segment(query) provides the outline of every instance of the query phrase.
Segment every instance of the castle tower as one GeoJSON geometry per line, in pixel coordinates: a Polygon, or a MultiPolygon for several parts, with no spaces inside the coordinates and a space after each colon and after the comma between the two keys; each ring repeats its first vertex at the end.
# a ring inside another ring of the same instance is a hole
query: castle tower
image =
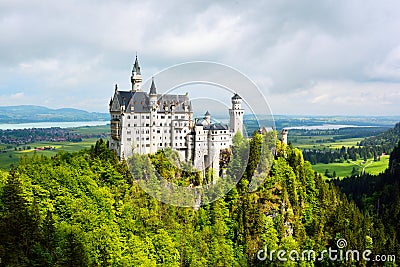
{"type": "Polygon", "coordinates": [[[152,83],[150,88],[149,97],[150,106],[153,108],[157,106],[157,92],[154,80],[154,76],[152,79],[152,83]]]}
{"type": "Polygon", "coordinates": [[[287,144],[288,142],[287,143],[288,138],[287,140],[288,136],[288,130],[286,129],[282,129],[281,134],[281,139],[282,143],[287,144]]]}
{"type": "Polygon", "coordinates": [[[138,61],[137,54],[135,60],[135,61],[133,66],[131,78],[132,87],[132,91],[136,92],[137,91],[141,91],[142,81],[141,73],[140,68],[138,61]]]}
{"type": "Polygon", "coordinates": [[[237,94],[235,94],[231,99],[232,104],[232,108],[230,110],[229,108],[230,122],[230,129],[235,135],[239,130],[242,134],[243,132],[243,120],[244,110],[241,105],[242,103],[242,98],[237,94]]]}
{"type": "Polygon", "coordinates": [[[211,116],[208,110],[205,114],[205,115],[204,119],[209,123],[207,124],[211,124],[211,116]]]}
{"type": "Polygon", "coordinates": [[[152,81],[152,82],[149,93],[149,97],[150,115],[150,153],[156,153],[157,151],[157,141],[153,140],[157,138],[157,136],[154,130],[156,128],[157,128],[156,122],[157,104],[157,92],[153,76],[152,81]]]}

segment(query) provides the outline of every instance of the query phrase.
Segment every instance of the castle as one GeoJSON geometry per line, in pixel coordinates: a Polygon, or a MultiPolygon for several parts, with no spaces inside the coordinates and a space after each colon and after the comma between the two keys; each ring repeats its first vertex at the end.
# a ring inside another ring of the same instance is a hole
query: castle
{"type": "Polygon", "coordinates": [[[202,118],[193,118],[192,104],[187,93],[184,95],[158,94],[154,78],[149,89],[149,93],[142,90],[142,78],[137,55],[132,69],[131,82],[132,86],[130,91],[120,91],[116,84],[114,95],[109,104],[109,109],[111,120],[111,136],[109,148],[115,151],[120,159],[130,157],[133,153],[146,154],[152,154],[165,148],[170,148],[178,152],[180,159],[192,163],[193,167],[199,170],[203,170],[208,167],[213,168],[218,175],[219,172],[219,164],[220,150],[231,147],[233,136],[238,132],[243,132],[243,119],[242,98],[236,93],[231,99],[232,106],[229,110],[230,122],[229,126],[219,123],[213,123],[208,110],[202,118]]]}

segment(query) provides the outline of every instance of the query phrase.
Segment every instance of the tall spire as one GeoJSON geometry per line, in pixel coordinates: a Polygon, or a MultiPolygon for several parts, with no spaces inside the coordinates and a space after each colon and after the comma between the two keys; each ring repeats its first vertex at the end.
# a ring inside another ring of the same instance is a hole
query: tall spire
{"type": "Polygon", "coordinates": [[[140,68],[138,61],[137,52],[136,55],[134,65],[132,71],[132,73],[137,73],[135,74],[141,75],[140,68]]]}
{"type": "Polygon", "coordinates": [[[152,77],[152,83],[151,85],[149,94],[152,95],[157,95],[157,92],[154,80],[154,77],[152,77]]]}
{"type": "Polygon", "coordinates": [[[132,91],[136,92],[137,91],[141,91],[142,80],[141,75],[140,68],[138,60],[137,53],[136,54],[135,61],[133,66],[131,78],[132,87],[132,91]]]}

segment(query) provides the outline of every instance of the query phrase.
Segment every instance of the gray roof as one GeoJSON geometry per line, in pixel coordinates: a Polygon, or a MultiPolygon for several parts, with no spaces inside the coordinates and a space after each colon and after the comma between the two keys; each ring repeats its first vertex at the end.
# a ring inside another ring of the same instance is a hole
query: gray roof
{"type": "Polygon", "coordinates": [[[210,125],[205,125],[203,128],[203,129],[208,130],[228,130],[228,126],[220,123],[214,123],[210,125]]]}
{"type": "Polygon", "coordinates": [[[201,126],[208,125],[208,120],[207,122],[205,118],[196,118],[195,121],[195,125],[197,126],[201,126]]]}
{"type": "Polygon", "coordinates": [[[242,99],[236,92],[235,95],[231,98],[234,99],[242,99]]]}
{"type": "Polygon", "coordinates": [[[141,74],[140,69],[140,67],[138,61],[137,54],[135,60],[134,65],[132,71],[132,73],[135,72],[140,75],[141,74]]]}
{"type": "MultiPolygon", "coordinates": [[[[120,103],[125,106],[125,110],[130,111],[132,106],[135,112],[150,112],[149,97],[147,93],[142,91],[117,91],[117,96],[120,103]]],[[[168,107],[168,111],[171,111],[171,107],[173,106],[175,107],[174,111],[180,113],[186,112],[184,107],[188,107],[189,112],[192,112],[191,105],[188,95],[171,95],[167,94],[163,95],[161,94],[157,94],[157,101],[160,107],[158,112],[162,113],[166,112],[165,111],[164,107],[168,107]]]]}
{"type": "Polygon", "coordinates": [[[151,85],[149,94],[152,95],[156,95],[157,93],[155,84],[154,80],[154,76],[152,79],[152,83],[151,85]]]}

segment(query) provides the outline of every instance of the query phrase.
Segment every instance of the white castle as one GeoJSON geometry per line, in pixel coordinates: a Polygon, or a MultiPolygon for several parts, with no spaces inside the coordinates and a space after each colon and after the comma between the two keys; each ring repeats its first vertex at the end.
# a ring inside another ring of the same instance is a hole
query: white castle
{"type": "Polygon", "coordinates": [[[181,159],[192,163],[194,168],[203,170],[207,167],[213,168],[218,175],[219,171],[219,159],[221,150],[232,147],[232,138],[238,131],[243,132],[243,119],[244,111],[241,106],[242,99],[237,93],[231,98],[232,106],[229,110],[230,120],[230,126],[212,122],[210,114],[206,112],[203,118],[193,118],[192,104],[187,93],[184,95],[158,94],[155,83],[154,77],[148,94],[142,90],[142,79],[137,55],[132,70],[131,80],[132,88],[128,91],[120,91],[116,84],[114,95],[110,101],[109,108],[111,119],[111,137],[109,145],[111,149],[115,150],[120,159],[126,159],[134,153],[143,154],[152,154],[165,148],[170,148],[178,152],[181,159]]]}

